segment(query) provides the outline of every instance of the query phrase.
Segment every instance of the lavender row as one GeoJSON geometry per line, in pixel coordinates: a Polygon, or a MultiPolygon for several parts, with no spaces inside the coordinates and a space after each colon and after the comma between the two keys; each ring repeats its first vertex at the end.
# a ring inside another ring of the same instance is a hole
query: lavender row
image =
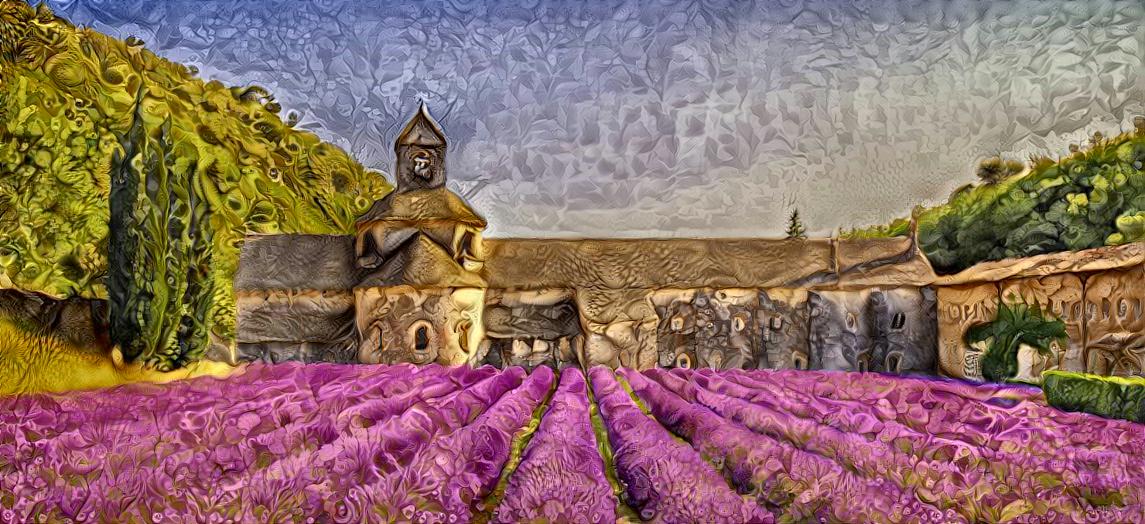
{"type": "MultiPolygon", "coordinates": [[[[172,517],[185,514],[242,520],[264,520],[269,514],[318,515],[337,512],[326,504],[355,485],[382,477],[379,468],[407,464],[428,440],[472,421],[489,405],[520,383],[524,373],[519,367],[494,375],[490,370],[438,369],[416,374],[421,379],[390,388],[393,401],[406,404],[393,406],[392,416],[368,427],[344,425],[341,432],[329,404],[301,405],[294,402],[299,394],[268,398],[260,404],[236,402],[221,410],[199,413],[206,427],[178,427],[156,432],[153,422],[130,426],[121,421],[105,424],[97,418],[79,429],[93,446],[71,450],[72,438],[58,438],[19,443],[14,463],[0,464],[1,490],[17,495],[11,510],[13,517],[45,514],[74,519],[86,516],[103,520],[117,520],[124,511],[150,521],[155,514],[172,517]],[[457,388],[483,376],[488,378],[462,391],[457,388]],[[422,398],[446,390],[453,391],[440,397],[422,398]],[[181,507],[191,503],[205,504],[203,508],[181,507]]],[[[265,384],[285,394],[289,389],[273,382],[265,384]]],[[[312,391],[309,386],[290,380],[297,390],[312,391]]],[[[35,430],[25,425],[20,431],[35,430]]]]}
{"type": "Polygon", "coordinates": [[[742,492],[753,494],[760,505],[768,508],[784,521],[887,522],[956,522],[960,520],[954,511],[945,514],[937,508],[920,502],[912,493],[881,479],[874,481],[858,477],[826,458],[800,450],[786,442],[756,433],[723,418],[694,400],[694,386],[676,378],[674,383],[680,394],[670,392],[658,383],[630,370],[622,370],[623,374],[660,423],[688,440],[696,450],[723,469],[725,475],[742,492]]]}
{"type": "MultiPolygon", "coordinates": [[[[965,517],[975,520],[998,520],[1013,513],[1017,515],[1037,511],[1038,507],[1025,505],[1027,501],[1037,500],[1065,518],[1082,519],[1089,510],[1116,510],[1117,506],[1135,507],[1136,499],[1127,500],[1123,495],[1133,493],[1134,488],[1121,479],[1105,479],[1117,485],[1101,485],[1098,478],[1090,484],[1065,474],[1070,483],[1061,480],[1062,463],[1040,460],[1019,454],[1013,456],[1014,461],[991,461],[989,471],[966,466],[984,460],[973,448],[948,463],[919,462],[878,440],[872,440],[803,418],[794,416],[761,395],[753,395],[740,386],[722,379],[723,374],[691,374],[695,387],[695,399],[727,419],[743,424],[755,431],[781,438],[811,452],[837,461],[871,478],[886,478],[905,488],[914,489],[919,496],[944,508],[957,510],[965,517]],[[1103,504],[1096,507],[1090,503],[1090,499],[1103,504]]],[[[690,384],[679,376],[687,373],[650,371],[650,375],[676,391],[690,384]]],[[[847,417],[846,413],[836,412],[836,417],[847,417]]]]}
{"type": "Polygon", "coordinates": [[[605,465],[598,451],[590,419],[586,382],[580,369],[566,368],[561,374],[560,382],[536,433],[525,450],[520,464],[510,479],[500,506],[496,510],[497,521],[506,524],[516,522],[554,522],[565,516],[578,515],[578,522],[600,524],[616,522],[616,502],[604,470],[605,465]]]}
{"type": "Polygon", "coordinates": [[[999,461],[1033,466],[1041,476],[1049,466],[1052,474],[1068,485],[1083,486],[1096,497],[1109,498],[1115,490],[1128,502],[1138,502],[1144,493],[1131,485],[1145,481],[1145,466],[1135,453],[1124,453],[1115,448],[1106,448],[1094,443],[1088,446],[1071,443],[1066,436],[1074,431],[1061,429],[1061,424],[1041,422],[1027,414],[981,411],[978,404],[921,391],[915,399],[916,403],[926,408],[927,424],[901,424],[899,419],[916,420],[915,416],[902,417],[887,414],[885,410],[866,410],[866,405],[855,400],[836,400],[808,395],[803,389],[758,379],[744,373],[728,372],[717,375],[751,390],[748,398],[770,400],[785,410],[804,416],[814,416],[807,407],[837,415],[826,418],[835,427],[846,426],[872,437],[875,430],[885,439],[899,438],[912,454],[938,456],[938,460],[948,460],[951,455],[969,459],[968,451],[978,454],[978,464],[964,466],[984,468],[999,461]]]}
{"type": "MultiPolygon", "coordinates": [[[[385,522],[408,519],[418,522],[470,522],[477,511],[481,511],[480,502],[492,492],[510,455],[514,435],[523,428],[551,389],[554,378],[551,368],[539,367],[521,385],[503,397],[473,423],[432,441],[411,463],[378,482],[350,489],[350,496],[370,501],[373,511],[364,515],[367,521],[385,522]]],[[[355,519],[344,522],[359,522],[355,519]]]]}
{"type": "Polygon", "coordinates": [[[968,450],[978,455],[978,464],[965,466],[984,468],[997,461],[1026,465],[1041,474],[1051,467],[1050,473],[1069,486],[1083,486],[1092,496],[1107,498],[1117,490],[1127,503],[1141,502],[1145,493],[1131,486],[1145,481],[1145,464],[1139,459],[1140,453],[1126,452],[1092,441],[1087,445],[1071,442],[1068,436],[1078,430],[1046,419],[1055,413],[1031,415],[1017,410],[983,409],[983,403],[953,399],[941,400],[941,392],[929,393],[922,389],[912,400],[908,410],[925,409],[924,413],[901,415],[887,403],[868,408],[871,404],[853,400],[838,400],[810,395],[805,388],[768,381],[755,374],[732,371],[717,375],[750,389],[756,399],[767,399],[798,416],[824,420],[837,427],[851,426],[845,430],[867,433],[879,432],[885,440],[898,438],[911,444],[908,449],[913,453],[947,460],[956,456],[969,460],[968,450]]]}
{"type": "Polygon", "coordinates": [[[671,434],[639,408],[617,381],[610,369],[597,367],[590,371],[591,383],[608,431],[608,436],[614,452],[617,474],[626,487],[626,502],[639,512],[641,519],[659,522],[701,522],[718,523],[773,522],[772,516],[751,500],[746,500],[731,489],[714,469],[692,448],[672,438],[671,434]]]}
{"type": "Polygon", "coordinates": [[[983,418],[1000,417],[1019,420],[1048,429],[1062,444],[1095,448],[1103,447],[1134,455],[1145,454],[1145,434],[1137,424],[1121,420],[1106,419],[1085,414],[1064,412],[1047,406],[1039,389],[1030,386],[979,384],[943,379],[912,377],[899,377],[866,373],[769,371],[754,370],[739,373],[804,392],[817,398],[860,401],[875,407],[892,410],[905,421],[924,427],[933,418],[924,406],[944,406],[947,412],[966,418],[983,418]]]}

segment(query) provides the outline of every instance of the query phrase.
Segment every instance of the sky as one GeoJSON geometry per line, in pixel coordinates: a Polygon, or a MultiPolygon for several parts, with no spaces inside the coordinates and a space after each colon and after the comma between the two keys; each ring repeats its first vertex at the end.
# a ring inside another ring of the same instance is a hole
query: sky
{"type": "Polygon", "coordinates": [[[1096,131],[1114,135],[1145,111],[1145,3],[1138,0],[1050,1],[926,1],[887,3],[882,0],[541,1],[537,0],[389,2],[353,0],[283,1],[69,0],[47,2],[59,16],[118,37],[136,36],[160,56],[198,67],[203,77],[234,85],[267,86],[287,111],[299,112],[302,126],[347,150],[367,167],[388,172],[393,163],[392,140],[423,99],[449,137],[448,183],[489,220],[488,236],[579,237],[782,236],[790,210],[797,207],[810,233],[820,235],[907,215],[914,205],[940,203],[953,189],[973,181],[975,163],[996,153],[1023,160],[1032,154],[1060,155],[1096,131]]]}

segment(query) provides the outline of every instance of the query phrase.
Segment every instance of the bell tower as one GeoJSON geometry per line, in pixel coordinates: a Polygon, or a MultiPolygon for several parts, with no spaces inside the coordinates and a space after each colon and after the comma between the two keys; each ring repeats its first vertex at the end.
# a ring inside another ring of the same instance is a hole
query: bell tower
{"type": "Polygon", "coordinates": [[[395,174],[397,183],[396,191],[403,192],[414,190],[439,188],[445,186],[445,156],[447,145],[442,129],[429,113],[427,106],[423,101],[418,110],[405,126],[395,141],[396,165],[395,174]]]}

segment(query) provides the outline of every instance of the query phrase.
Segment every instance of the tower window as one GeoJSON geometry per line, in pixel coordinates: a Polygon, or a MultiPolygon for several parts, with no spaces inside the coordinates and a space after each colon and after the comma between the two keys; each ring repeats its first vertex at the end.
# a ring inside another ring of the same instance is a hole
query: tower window
{"type": "Polygon", "coordinates": [[[417,151],[412,156],[414,174],[422,178],[427,179],[431,177],[433,161],[428,152],[424,151],[417,151]]]}
{"type": "Polygon", "coordinates": [[[902,312],[896,312],[892,318],[891,328],[895,330],[899,330],[903,328],[905,324],[905,314],[902,312]]]}

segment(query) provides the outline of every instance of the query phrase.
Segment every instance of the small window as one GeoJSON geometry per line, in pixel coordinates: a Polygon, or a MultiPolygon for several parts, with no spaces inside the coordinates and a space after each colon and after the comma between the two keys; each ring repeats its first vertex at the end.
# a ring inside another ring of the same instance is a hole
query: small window
{"type": "Polygon", "coordinates": [[[901,312],[896,312],[892,318],[891,328],[895,330],[900,330],[904,327],[905,323],[905,313],[901,312]]]}
{"type": "Polygon", "coordinates": [[[460,256],[468,258],[473,258],[474,254],[473,249],[474,234],[470,231],[466,231],[462,236],[459,245],[459,252],[460,256]]]}
{"type": "Polygon", "coordinates": [[[683,330],[684,326],[684,320],[681,316],[677,315],[672,317],[670,324],[673,331],[679,331],[683,330]]]}
{"type": "Polygon", "coordinates": [[[418,327],[415,332],[414,346],[416,351],[423,352],[427,350],[429,345],[429,339],[428,328],[424,325],[418,327]]]}
{"type": "Polygon", "coordinates": [[[854,330],[856,325],[856,316],[852,313],[848,312],[846,315],[846,327],[849,329],[854,330]]]}
{"type": "Polygon", "coordinates": [[[746,323],[742,317],[735,317],[733,320],[733,327],[736,332],[739,332],[744,330],[746,326],[746,323]]]}
{"type": "Polygon", "coordinates": [[[893,352],[888,354],[886,358],[886,366],[888,371],[896,374],[901,372],[902,360],[902,355],[897,352],[893,352]]]}
{"type": "Polygon", "coordinates": [[[865,354],[864,355],[860,355],[858,359],[857,366],[859,372],[867,372],[869,369],[869,355],[865,354]]]}
{"type": "Polygon", "coordinates": [[[777,331],[782,329],[783,325],[783,318],[777,316],[770,319],[770,325],[771,329],[777,331]]]}
{"type": "Polygon", "coordinates": [[[680,368],[689,369],[693,366],[692,365],[691,358],[687,354],[684,353],[677,355],[675,365],[680,368]]]}
{"type": "Polygon", "coordinates": [[[793,354],[792,358],[793,368],[800,370],[804,370],[808,368],[807,359],[806,355],[797,352],[793,354]]]}

